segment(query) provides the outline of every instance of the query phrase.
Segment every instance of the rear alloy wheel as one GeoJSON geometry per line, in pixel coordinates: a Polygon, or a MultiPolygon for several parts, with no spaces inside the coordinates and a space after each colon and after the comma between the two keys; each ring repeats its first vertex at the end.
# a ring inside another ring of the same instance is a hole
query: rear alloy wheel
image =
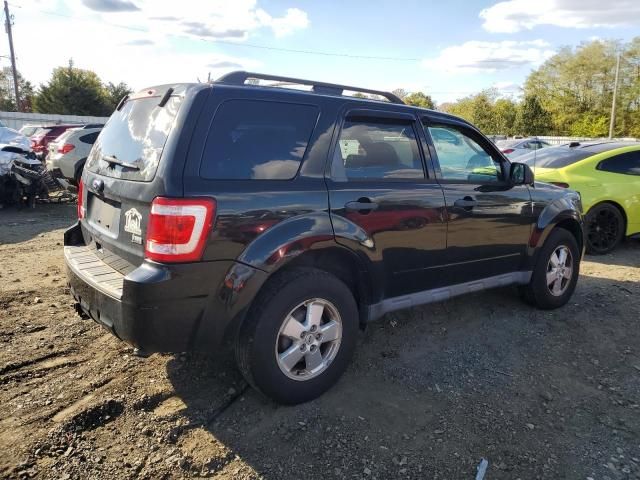
{"type": "Polygon", "coordinates": [[[297,404],[316,398],[333,385],[346,369],[355,348],[359,318],[356,302],[349,288],[338,278],[326,272],[310,268],[296,268],[278,275],[270,281],[256,299],[241,329],[236,346],[236,356],[239,368],[248,383],[256,389],[277,402],[285,404],[297,404]]]}
{"type": "Polygon", "coordinates": [[[622,239],[624,234],[624,219],[619,209],[610,203],[602,203],[592,208],[586,216],[586,241],[587,252],[593,254],[604,254],[608,253],[614,249],[622,239]]]}
{"type": "Polygon", "coordinates": [[[342,323],[341,318],[335,306],[326,299],[313,298],[297,306],[287,315],[278,335],[275,352],[278,365],[283,373],[294,380],[305,381],[322,374],[329,366],[335,358],[339,350],[342,336],[342,323]]]}

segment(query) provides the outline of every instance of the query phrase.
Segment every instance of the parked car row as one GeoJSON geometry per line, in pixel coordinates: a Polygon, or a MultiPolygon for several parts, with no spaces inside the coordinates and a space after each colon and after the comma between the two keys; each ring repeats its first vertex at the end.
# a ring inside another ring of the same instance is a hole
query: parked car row
{"type": "Polygon", "coordinates": [[[55,177],[64,180],[67,184],[77,185],[80,176],[86,159],[104,124],[93,123],[89,124],[75,124],[41,125],[27,124],[20,129],[20,133],[31,138],[31,147],[37,158],[44,162],[48,171],[55,177]]]}

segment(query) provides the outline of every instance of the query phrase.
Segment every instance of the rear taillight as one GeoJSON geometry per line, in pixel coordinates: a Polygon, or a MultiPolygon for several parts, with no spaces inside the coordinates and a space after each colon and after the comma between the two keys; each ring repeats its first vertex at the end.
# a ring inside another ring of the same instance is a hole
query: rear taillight
{"type": "Polygon", "coordinates": [[[564,188],[569,188],[569,184],[562,182],[549,182],[552,184],[559,187],[564,188]]]}
{"type": "Polygon", "coordinates": [[[207,238],[211,230],[215,216],[216,204],[213,199],[195,198],[179,199],[156,197],[152,203],[147,230],[145,249],[145,257],[151,260],[168,263],[197,261],[201,259],[206,243],[207,238]]]}
{"type": "Polygon", "coordinates": [[[65,154],[70,152],[75,148],[74,145],[70,144],[65,144],[59,147],[58,148],[58,153],[60,153],[65,154]]]}
{"type": "Polygon", "coordinates": [[[84,197],[84,185],[81,179],[80,179],[78,184],[77,199],[77,215],[80,220],[84,218],[85,213],[84,200],[83,195],[84,197]]]}
{"type": "Polygon", "coordinates": [[[512,153],[516,150],[509,148],[501,151],[503,152],[501,153],[508,154],[512,153]]]}

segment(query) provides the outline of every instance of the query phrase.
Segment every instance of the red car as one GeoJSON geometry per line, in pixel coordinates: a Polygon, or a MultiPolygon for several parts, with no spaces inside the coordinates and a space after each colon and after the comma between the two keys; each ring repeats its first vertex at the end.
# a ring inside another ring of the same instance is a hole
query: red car
{"type": "Polygon", "coordinates": [[[49,143],[54,140],[68,129],[81,127],[83,125],[77,124],[62,124],[56,125],[44,126],[33,134],[31,137],[31,145],[34,152],[38,156],[44,156],[47,151],[49,143]]]}

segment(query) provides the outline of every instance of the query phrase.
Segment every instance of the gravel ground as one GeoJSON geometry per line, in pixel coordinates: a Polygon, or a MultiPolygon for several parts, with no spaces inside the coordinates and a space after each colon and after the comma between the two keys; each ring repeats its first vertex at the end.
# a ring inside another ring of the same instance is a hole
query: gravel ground
{"type": "Polygon", "coordinates": [[[62,258],[62,232],[75,216],[73,205],[41,205],[32,211],[2,210],[0,216],[0,474],[3,478],[100,479],[143,478],[292,479],[365,478],[473,479],[482,457],[490,462],[485,479],[607,479],[640,478],[640,242],[630,241],[612,255],[586,258],[576,293],[568,307],[552,312],[537,311],[521,303],[513,289],[500,289],[387,316],[361,333],[356,358],[338,385],[318,400],[296,407],[278,407],[245,386],[228,351],[210,357],[190,355],[133,357],[130,350],[92,322],[78,318],[66,289],[62,258]]]}

